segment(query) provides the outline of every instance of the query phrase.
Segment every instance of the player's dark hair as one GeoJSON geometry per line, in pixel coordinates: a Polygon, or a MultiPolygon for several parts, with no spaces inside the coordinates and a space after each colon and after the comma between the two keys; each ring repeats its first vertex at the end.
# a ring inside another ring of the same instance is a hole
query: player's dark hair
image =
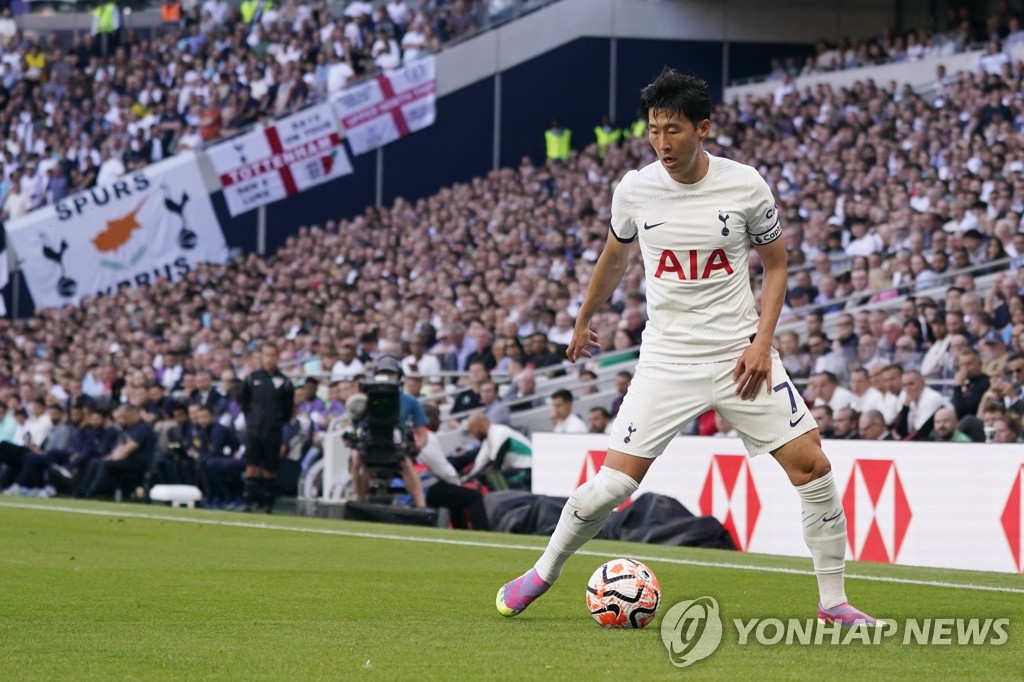
{"type": "Polygon", "coordinates": [[[711,119],[711,96],[706,82],[693,76],[683,74],[669,67],[665,67],[655,79],[640,92],[639,115],[646,120],[651,110],[679,113],[697,127],[701,121],[711,119]]]}

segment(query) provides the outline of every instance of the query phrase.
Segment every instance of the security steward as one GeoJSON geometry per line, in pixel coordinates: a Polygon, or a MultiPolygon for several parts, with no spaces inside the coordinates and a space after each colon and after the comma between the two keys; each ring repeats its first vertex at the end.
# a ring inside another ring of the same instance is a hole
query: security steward
{"type": "Polygon", "coordinates": [[[282,438],[283,427],[292,419],[294,411],[294,388],[291,382],[278,368],[279,348],[271,342],[265,342],[260,349],[261,369],[249,374],[243,384],[240,403],[246,417],[246,434],[244,502],[243,511],[249,512],[257,505],[262,505],[268,514],[272,512],[276,494],[276,482],[279,460],[283,449],[282,438]]]}

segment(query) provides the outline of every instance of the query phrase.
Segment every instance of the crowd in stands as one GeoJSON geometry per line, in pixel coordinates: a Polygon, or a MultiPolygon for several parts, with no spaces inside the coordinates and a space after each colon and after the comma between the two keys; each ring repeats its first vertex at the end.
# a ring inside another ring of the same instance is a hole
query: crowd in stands
{"type": "MultiPolygon", "coordinates": [[[[520,163],[412,202],[401,199],[358,216],[299,228],[271,258],[248,253],[226,265],[201,266],[182,278],[84,299],[80,306],[38,311],[30,320],[0,321],[0,440],[47,454],[49,425],[66,420],[112,427],[110,410],[127,405],[118,418],[123,436],[136,413],[143,422],[192,429],[215,423],[230,431],[208,447],[234,453],[244,427],[236,397],[238,380],[258,367],[261,341],[275,339],[301,393],[288,447],[297,461],[309,455],[330,418],[344,413],[345,400],[381,354],[401,357],[409,392],[434,399],[450,414],[483,409],[494,423],[506,425],[516,411],[545,404],[547,379],[572,372],[580,380],[573,392],[551,397],[553,428],[603,431],[628,387],[628,372],[616,378],[618,399],[578,422],[568,399],[591,392],[595,370],[634,358],[646,318],[642,257],[636,249],[622,285],[592,321],[606,352],[575,368],[562,361],[575,315],[608,233],[611,192],[623,172],[655,160],[643,138],[572,153],[568,162],[520,163]],[[209,417],[189,413],[189,405],[210,407],[209,417]],[[464,373],[453,390],[447,372],[464,373]]],[[[716,106],[708,150],[758,167],[778,198],[792,273],[783,320],[776,346],[828,435],[882,438],[1018,440],[1024,403],[1024,300],[1024,135],[1024,63],[1011,62],[998,75],[976,71],[942,76],[936,97],[925,99],[907,88],[879,87],[869,81],[841,91],[826,87],[716,106]],[[825,315],[837,323],[830,337],[825,315]]],[[[692,426],[697,433],[729,433],[729,425],[707,414],[692,426]]],[[[157,430],[156,453],[170,448],[166,430],[157,430]]],[[[105,457],[119,445],[113,444],[99,437],[105,457]]],[[[750,269],[756,290],[758,262],[755,254],[750,269]]]]}
{"type": "MultiPolygon", "coordinates": [[[[996,9],[984,22],[976,21],[970,7],[948,7],[944,27],[939,31],[913,30],[898,32],[888,29],[873,39],[852,39],[844,37],[834,44],[822,39],[815,44],[813,53],[806,56],[802,62],[795,57],[771,60],[768,79],[788,81],[794,78],[860,67],[907,62],[945,57],[987,45],[992,53],[1002,55],[1003,51],[1024,43],[1024,30],[1021,13],[1014,8],[1008,0],[1000,0],[996,9]]],[[[1001,62],[1006,56],[1001,56],[996,59],[1001,62]]]]}
{"type": "Polygon", "coordinates": [[[354,0],[340,2],[285,0],[279,3],[254,2],[247,21],[225,0],[204,0],[179,13],[181,20],[167,24],[153,34],[122,29],[110,35],[78,34],[66,45],[51,34],[32,39],[19,31],[6,8],[0,14],[0,206],[6,219],[16,218],[33,209],[174,154],[241,131],[266,118],[277,117],[335,93],[357,78],[398,67],[436,49],[443,43],[476,31],[490,21],[490,4],[482,0],[388,0],[385,4],[354,0]]]}

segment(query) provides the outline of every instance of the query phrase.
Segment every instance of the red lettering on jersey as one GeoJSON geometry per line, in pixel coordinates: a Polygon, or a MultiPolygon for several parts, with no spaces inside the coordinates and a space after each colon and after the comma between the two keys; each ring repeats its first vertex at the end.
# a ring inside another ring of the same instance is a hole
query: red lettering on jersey
{"type": "Polygon", "coordinates": [[[733,270],[723,249],[715,249],[710,255],[706,264],[701,279],[707,279],[714,270],[725,270],[728,275],[733,274],[733,270]]]}
{"type": "Polygon", "coordinates": [[[671,250],[664,250],[660,257],[658,266],[654,278],[660,278],[666,273],[675,273],[678,279],[683,281],[709,278],[714,271],[723,270],[729,275],[733,274],[733,269],[724,250],[716,249],[711,252],[704,266],[703,273],[698,276],[698,251],[689,249],[689,256],[688,260],[689,272],[685,272],[676,254],[671,250]]]}
{"type": "Polygon", "coordinates": [[[676,256],[672,250],[664,250],[661,255],[658,267],[655,274],[655,278],[661,278],[664,272],[675,272],[680,280],[686,279],[681,266],[676,256]]]}

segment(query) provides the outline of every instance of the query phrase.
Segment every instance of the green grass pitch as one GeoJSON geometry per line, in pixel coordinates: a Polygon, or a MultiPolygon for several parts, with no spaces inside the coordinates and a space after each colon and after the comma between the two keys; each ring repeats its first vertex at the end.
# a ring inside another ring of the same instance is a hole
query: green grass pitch
{"type": "Polygon", "coordinates": [[[1021,576],[849,563],[847,589],[855,605],[883,618],[1010,618],[1009,639],[1003,646],[923,646],[887,640],[878,646],[739,646],[731,618],[814,618],[817,595],[808,560],[597,541],[571,560],[554,589],[517,619],[502,619],[493,608],[496,588],[534,562],[544,538],[113,504],[0,500],[0,680],[486,680],[636,680],[1007,679],[1024,678],[1024,581],[1021,576]],[[641,557],[658,575],[664,596],[658,620],[642,632],[601,630],[584,610],[584,589],[591,572],[606,559],[620,556],[641,557]],[[726,621],[724,642],[711,657],[683,670],[670,665],[658,631],[662,614],[675,602],[704,595],[716,597],[726,621]]]}

